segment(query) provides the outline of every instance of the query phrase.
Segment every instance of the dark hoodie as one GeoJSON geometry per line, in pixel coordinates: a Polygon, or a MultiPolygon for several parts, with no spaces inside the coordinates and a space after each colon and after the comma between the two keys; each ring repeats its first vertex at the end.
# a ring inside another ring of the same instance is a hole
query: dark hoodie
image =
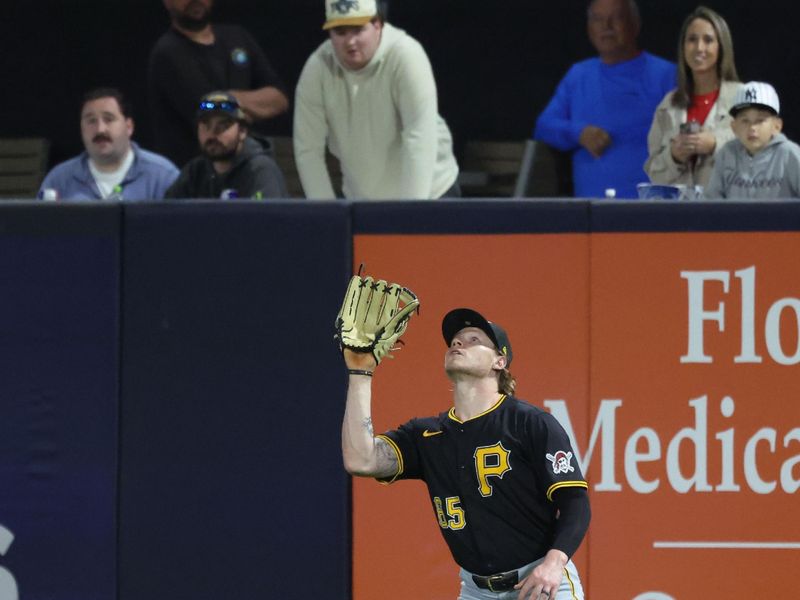
{"type": "Polygon", "coordinates": [[[177,180],[165,193],[165,198],[180,199],[219,198],[224,190],[235,190],[235,197],[243,199],[248,198],[289,198],[283,174],[273,159],[268,156],[265,146],[256,138],[249,136],[245,139],[241,153],[233,159],[231,169],[223,174],[217,174],[210,160],[203,156],[196,157],[184,166],[177,180]]]}

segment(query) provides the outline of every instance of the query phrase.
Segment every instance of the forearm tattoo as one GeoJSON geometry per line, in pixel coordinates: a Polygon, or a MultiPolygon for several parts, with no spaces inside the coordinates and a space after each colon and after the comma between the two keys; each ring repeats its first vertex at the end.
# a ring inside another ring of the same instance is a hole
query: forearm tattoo
{"type": "Polygon", "coordinates": [[[362,424],[365,429],[366,429],[370,436],[374,436],[374,431],[372,419],[371,417],[367,417],[363,420],[362,424]]]}
{"type": "Polygon", "coordinates": [[[398,464],[398,459],[394,450],[386,441],[379,437],[375,439],[377,456],[377,467],[379,471],[378,476],[391,476],[397,474],[398,464]]]}

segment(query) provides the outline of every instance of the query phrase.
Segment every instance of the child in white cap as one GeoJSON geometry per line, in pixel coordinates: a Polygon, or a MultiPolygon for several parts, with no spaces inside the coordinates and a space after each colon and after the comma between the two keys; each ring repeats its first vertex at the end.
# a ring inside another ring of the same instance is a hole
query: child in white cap
{"type": "Polygon", "coordinates": [[[723,198],[738,199],[775,199],[800,197],[800,147],[781,133],[783,123],[780,117],[780,106],[777,93],[770,84],[762,82],[749,82],[739,89],[730,112],[733,119],[731,126],[737,138],[725,144],[718,155],[708,184],[705,189],[705,197],[709,199],[723,198]]]}

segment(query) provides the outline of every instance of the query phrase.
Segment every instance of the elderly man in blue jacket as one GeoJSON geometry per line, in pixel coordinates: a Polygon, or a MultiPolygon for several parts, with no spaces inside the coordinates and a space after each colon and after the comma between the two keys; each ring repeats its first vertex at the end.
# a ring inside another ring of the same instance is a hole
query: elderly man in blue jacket
{"type": "Polygon", "coordinates": [[[81,134],[85,149],[83,153],[56,166],[46,175],[39,192],[39,198],[69,200],[160,200],[179,174],[177,167],[165,157],[142,149],[131,140],[134,125],[124,98],[119,90],[112,88],[99,88],[86,93],[81,110],[80,123],[81,134]]]}
{"type": "Polygon", "coordinates": [[[647,136],[656,107],[665,94],[676,86],[676,68],[674,64],[639,49],[637,38],[641,27],[639,11],[635,0],[591,0],[587,15],[587,33],[599,56],[573,64],[558,86],[553,97],[538,118],[533,137],[572,155],[573,177],[575,196],[593,198],[608,196],[620,198],[637,198],[637,183],[650,181],[642,167],[648,155],[647,136]]]}

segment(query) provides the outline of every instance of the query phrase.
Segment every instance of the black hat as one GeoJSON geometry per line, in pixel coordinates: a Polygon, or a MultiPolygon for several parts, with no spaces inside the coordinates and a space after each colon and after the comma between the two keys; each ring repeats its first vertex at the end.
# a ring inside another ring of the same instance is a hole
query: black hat
{"type": "Polygon", "coordinates": [[[489,321],[476,311],[466,308],[457,308],[446,314],[442,322],[442,332],[448,347],[454,336],[461,330],[467,327],[475,327],[486,333],[500,353],[507,357],[507,368],[510,364],[513,356],[510,341],[504,329],[497,324],[489,321]]]}

